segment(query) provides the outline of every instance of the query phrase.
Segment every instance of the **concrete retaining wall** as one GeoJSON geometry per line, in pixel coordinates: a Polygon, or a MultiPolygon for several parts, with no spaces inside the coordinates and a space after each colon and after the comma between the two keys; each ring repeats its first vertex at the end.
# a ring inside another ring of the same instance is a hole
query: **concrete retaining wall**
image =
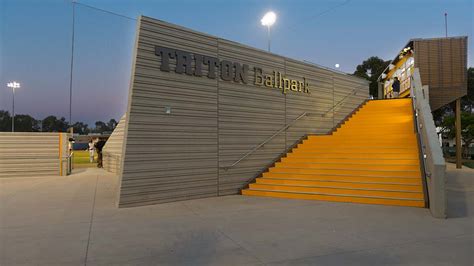
{"type": "Polygon", "coordinates": [[[120,120],[118,124],[111,135],[108,139],[103,149],[103,168],[107,171],[113,173],[120,173],[120,163],[122,154],[123,140],[124,131],[126,120],[126,114],[120,120]]]}
{"type": "Polygon", "coordinates": [[[48,133],[26,132],[18,132],[12,133],[4,132],[0,132],[0,178],[8,177],[29,176],[51,176],[66,175],[67,171],[67,164],[66,160],[68,145],[68,138],[66,133],[48,133]]]}

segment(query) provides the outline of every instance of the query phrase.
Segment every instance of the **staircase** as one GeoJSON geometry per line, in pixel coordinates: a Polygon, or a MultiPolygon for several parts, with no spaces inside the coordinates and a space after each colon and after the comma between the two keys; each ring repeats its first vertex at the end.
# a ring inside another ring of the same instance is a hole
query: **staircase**
{"type": "Polygon", "coordinates": [[[397,99],[395,100],[373,100],[366,103],[333,133],[329,135],[311,135],[273,166],[246,189],[242,190],[243,195],[346,202],[423,207],[425,206],[417,140],[414,130],[413,114],[411,99],[397,99]]]}

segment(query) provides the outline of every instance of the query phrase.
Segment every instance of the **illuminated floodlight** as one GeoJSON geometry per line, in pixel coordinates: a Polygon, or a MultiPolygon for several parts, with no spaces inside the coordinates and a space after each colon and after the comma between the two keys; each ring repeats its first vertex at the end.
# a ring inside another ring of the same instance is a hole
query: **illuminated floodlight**
{"type": "Polygon", "coordinates": [[[20,88],[20,83],[19,83],[15,81],[7,83],[7,87],[14,89],[19,88],[20,88]]]}
{"type": "Polygon", "coordinates": [[[267,27],[268,41],[268,52],[270,52],[271,42],[271,35],[270,30],[271,26],[275,23],[276,19],[276,15],[274,12],[270,11],[266,13],[261,20],[261,23],[262,25],[267,27]]]}
{"type": "Polygon", "coordinates": [[[261,24],[264,26],[268,26],[269,27],[273,25],[275,23],[276,19],[276,14],[272,11],[270,11],[266,13],[261,20],[261,24]]]}

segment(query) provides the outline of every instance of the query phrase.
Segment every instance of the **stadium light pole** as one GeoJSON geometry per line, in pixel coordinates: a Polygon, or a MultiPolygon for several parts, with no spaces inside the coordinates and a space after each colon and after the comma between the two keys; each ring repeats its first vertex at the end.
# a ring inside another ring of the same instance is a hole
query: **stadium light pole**
{"type": "Polygon", "coordinates": [[[12,132],[14,132],[14,128],[15,110],[15,90],[16,88],[20,88],[20,83],[19,83],[15,81],[7,83],[7,87],[12,88],[12,95],[13,93],[12,102],[12,132]]]}
{"type": "Polygon", "coordinates": [[[268,38],[268,52],[270,52],[271,44],[271,35],[270,30],[271,26],[275,23],[276,19],[276,15],[274,12],[270,11],[266,13],[261,20],[261,24],[264,26],[267,26],[268,38]]]}

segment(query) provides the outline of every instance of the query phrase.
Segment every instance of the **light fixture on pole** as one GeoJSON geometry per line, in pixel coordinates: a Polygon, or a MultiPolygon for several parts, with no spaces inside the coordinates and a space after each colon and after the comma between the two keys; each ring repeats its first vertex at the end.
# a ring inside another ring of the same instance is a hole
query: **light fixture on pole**
{"type": "Polygon", "coordinates": [[[12,88],[13,97],[12,98],[12,132],[14,132],[14,128],[15,110],[15,104],[14,106],[15,100],[14,102],[15,96],[15,89],[20,88],[20,83],[19,83],[15,81],[7,83],[7,87],[12,88]]]}
{"type": "Polygon", "coordinates": [[[263,26],[267,26],[268,32],[268,50],[270,53],[271,41],[270,27],[275,23],[276,19],[276,15],[274,12],[270,11],[266,13],[261,20],[261,23],[263,26]]]}

